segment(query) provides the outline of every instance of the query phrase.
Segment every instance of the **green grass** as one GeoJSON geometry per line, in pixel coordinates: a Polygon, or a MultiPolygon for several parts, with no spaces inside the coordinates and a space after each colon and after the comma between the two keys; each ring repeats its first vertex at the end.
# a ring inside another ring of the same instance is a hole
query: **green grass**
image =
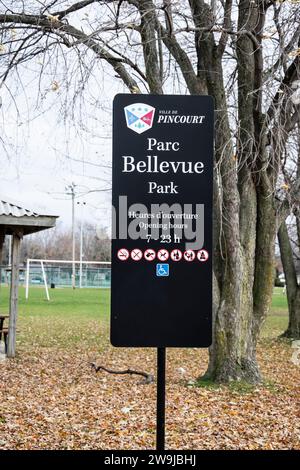
{"type": "MultiPolygon", "coordinates": [[[[18,338],[22,345],[32,346],[37,345],[48,347],[54,346],[65,347],[73,345],[80,347],[84,344],[92,348],[98,348],[100,343],[99,338],[100,334],[102,347],[107,347],[109,342],[109,333],[108,335],[110,293],[110,289],[83,289],[57,288],[49,291],[51,300],[47,302],[44,289],[40,287],[31,287],[29,293],[29,300],[25,301],[25,289],[20,286],[19,295],[19,318],[18,323],[20,331],[18,338]]],[[[275,288],[270,314],[267,318],[262,331],[262,339],[271,338],[276,338],[286,329],[288,320],[286,295],[282,293],[282,288],[275,288]]],[[[0,286],[0,312],[8,313],[9,292],[8,287],[0,286]]]]}
{"type": "MultiPolygon", "coordinates": [[[[53,346],[65,348],[69,346],[98,348],[108,344],[108,333],[110,289],[79,289],[73,290],[69,288],[61,289],[57,288],[50,291],[50,301],[46,300],[44,288],[30,287],[29,300],[25,300],[25,288],[19,287],[19,300],[18,327],[20,331],[18,338],[21,345],[34,348],[36,346],[49,347],[53,346]]],[[[8,288],[2,286],[0,292],[0,312],[8,313],[9,292],[8,288]]]]}
{"type": "Polygon", "coordinates": [[[274,287],[272,302],[271,308],[263,327],[261,337],[264,338],[276,338],[285,331],[288,325],[288,310],[287,299],[286,294],[283,294],[283,288],[274,287]]]}
{"type": "MultiPolygon", "coordinates": [[[[49,290],[51,300],[47,301],[44,288],[32,287],[29,291],[29,299],[25,300],[25,289],[20,286],[19,293],[19,313],[22,317],[23,315],[38,316],[64,316],[64,318],[93,318],[108,317],[109,311],[109,307],[110,289],[76,289],[74,290],[69,288],[61,289],[58,288],[49,290]]],[[[0,308],[2,312],[8,312],[8,299],[9,293],[8,288],[2,286],[0,292],[0,308]]]]}
{"type": "Polygon", "coordinates": [[[273,293],[272,306],[272,310],[274,311],[278,311],[282,310],[282,311],[286,312],[288,307],[287,303],[287,299],[286,294],[283,294],[283,288],[277,287],[275,287],[273,293]]]}

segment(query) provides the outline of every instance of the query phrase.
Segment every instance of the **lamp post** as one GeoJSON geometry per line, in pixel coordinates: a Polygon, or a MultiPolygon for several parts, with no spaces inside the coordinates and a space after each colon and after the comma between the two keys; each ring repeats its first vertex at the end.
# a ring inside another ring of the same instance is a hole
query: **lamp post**
{"type": "Polygon", "coordinates": [[[76,281],[75,260],[75,189],[76,185],[72,182],[69,186],[66,187],[67,194],[71,196],[72,200],[72,288],[75,289],[76,285],[76,281]]]}
{"type": "Polygon", "coordinates": [[[81,205],[81,215],[80,234],[80,259],[79,278],[79,288],[82,288],[82,269],[83,251],[83,220],[84,208],[86,204],[86,202],[82,201],[84,202],[77,202],[78,205],[81,205]]]}

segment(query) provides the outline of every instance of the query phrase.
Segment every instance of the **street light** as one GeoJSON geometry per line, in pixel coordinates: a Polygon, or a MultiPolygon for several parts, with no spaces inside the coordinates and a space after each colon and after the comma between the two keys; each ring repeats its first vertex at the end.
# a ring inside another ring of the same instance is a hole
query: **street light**
{"type": "Polygon", "coordinates": [[[71,196],[72,200],[72,287],[74,290],[76,286],[75,265],[75,188],[76,186],[73,182],[65,188],[67,192],[66,194],[71,196]]]}

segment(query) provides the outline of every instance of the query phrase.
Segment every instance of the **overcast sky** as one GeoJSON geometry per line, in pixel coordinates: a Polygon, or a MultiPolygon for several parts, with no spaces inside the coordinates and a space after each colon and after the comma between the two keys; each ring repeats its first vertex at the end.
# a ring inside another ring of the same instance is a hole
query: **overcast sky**
{"type": "MultiPolygon", "coordinates": [[[[32,79],[33,75],[27,70],[28,76],[25,80],[25,86],[19,87],[13,82],[14,101],[7,89],[0,89],[0,96],[2,101],[0,126],[1,136],[5,143],[5,149],[1,147],[0,194],[18,200],[31,208],[58,215],[62,224],[67,225],[71,224],[71,200],[64,189],[73,182],[76,184],[77,201],[85,201],[84,219],[110,228],[111,206],[111,118],[112,101],[115,93],[125,91],[118,81],[113,81],[102,72],[97,82],[91,84],[98,103],[93,107],[90,100],[88,107],[83,113],[83,118],[78,114],[78,118],[64,122],[61,115],[61,106],[65,96],[64,83],[60,83],[57,90],[53,90],[53,81],[45,79],[42,88],[44,95],[41,106],[36,107],[36,81],[32,79]]],[[[77,204],[77,221],[81,216],[81,210],[77,204]]]]}

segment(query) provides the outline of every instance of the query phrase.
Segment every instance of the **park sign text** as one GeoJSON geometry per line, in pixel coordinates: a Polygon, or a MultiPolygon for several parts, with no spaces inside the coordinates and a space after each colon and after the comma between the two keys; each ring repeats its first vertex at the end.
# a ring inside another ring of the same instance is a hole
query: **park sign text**
{"type": "Polygon", "coordinates": [[[118,94],[114,99],[113,114],[113,180],[112,193],[113,215],[111,308],[111,341],[114,346],[135,347],[207,347],[211,344],[212,290],[212,203],[213,181],[213,99],[208,96],[148,95],[118,94]]]}

